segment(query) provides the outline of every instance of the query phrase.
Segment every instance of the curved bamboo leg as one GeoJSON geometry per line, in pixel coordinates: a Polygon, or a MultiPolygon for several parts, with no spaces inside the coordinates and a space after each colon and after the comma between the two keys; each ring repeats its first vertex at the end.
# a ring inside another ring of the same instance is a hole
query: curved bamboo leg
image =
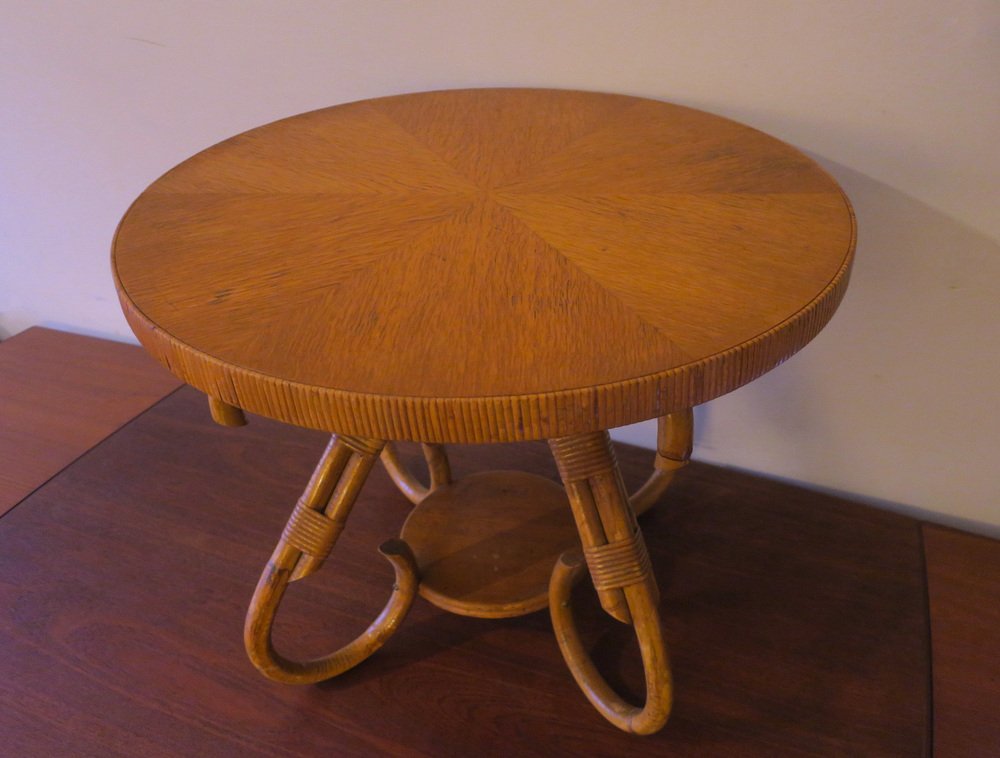
{"type": "Polygon", "coordinates": [[[422,443],[421,447],[430,475],[430,486],[425,486],[405,466],[399,458],[398,451],[393,443],[386,443],[381,455],[381,459],[389,475],[402,493],[414,504],[419,504],[431,490],[452,481],[449,461],[443,445],[437,444],[422,443]]]}
{"type": "Polygon", "coordinates": [[[658,731],[668,719],[672,702],[672,686],[666,647],[658,610],[659,595],[644,542],[626,493],[607,431],[551,440],[550,444],[565,485],[583,545],[583,556],[577,551],[566,552],[557,563],[550,581],[550,611],[557,640],[567,665],[586,696],[604,717],[620,729],[637,734],[648,734],[658,731]],[[646,682],[646,701],[641,708],[627,703],[613,691],[597,671],[578,636],[570,607],[570,592],[575,581],[582,576],[584,558],[604,609],[617,620],[632,624],[640,647],[646,682]]]}
{"type": "Polygon", "coordinates": [[[244,630],[245,647],[252,662],[264,675],[281,682],[302,684],[317,682],[340,674],[369,657],[395,632],[408,611],[417,592],[418,577],[415,559],[406,543],[398,539],[391,539],[381,545],[378,551],[394,566],[395,578],[392,594],[380,614],[360,636],[332,654],[308,661],[294,661],[276,652],[271,639],[273,622],[288,583],[308,576],[320,567],[338,538],[360,490],[383,446],[384,442],[344,436],[334,436],[327,447],[303,495],[298,502],[258,583],[247,614],[244,630]]]}
{"type": "Polygon", "coordinates": [[[693,444],[693,410],[689,409],[658,417],[657,451],[654,463],[654,470],[648,480],[629,498],[635,515],[640,515],[650,509],[664,493],[673,479],[677,470],[688,464],[691,455],[693,444]]]}

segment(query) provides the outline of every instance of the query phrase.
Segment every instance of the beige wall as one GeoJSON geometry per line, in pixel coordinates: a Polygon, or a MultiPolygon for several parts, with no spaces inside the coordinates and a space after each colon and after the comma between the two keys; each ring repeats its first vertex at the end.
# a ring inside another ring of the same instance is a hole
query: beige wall
{"type": "MultiPolygon", "coordinates": [[[[779,136],[812,154],[841,181],[856,205],[861,230],[856,273],[839,315],[814,343],[769,376],[700,410],[697,456],[883,502],[937,512],[935,518],[1000,533],[1000,309],[1000,196],[1000,5],[993,0],[788,0],[672,2],[536,0],[374,2],[112,0],[0,0],[0,334],[9,335],[37,323],[129,339],[110,281],[106,254],[116,222],[132,198],[162,171],[209,143],[272,119],[329,104],[388,93],[459,86],[532,85],[616,91],[676,101],[727,115],[779,136]]],[[[651,425],[620,431],[620,438],[651,445],[651,425]]]]}

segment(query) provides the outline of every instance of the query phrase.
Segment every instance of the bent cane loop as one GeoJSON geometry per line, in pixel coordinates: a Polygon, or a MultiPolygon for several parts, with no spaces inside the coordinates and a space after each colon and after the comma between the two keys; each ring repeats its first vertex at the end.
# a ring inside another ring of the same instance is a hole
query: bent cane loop
{"type": "Polygon", "coordinates": [[[390,442],[385,444],[381,454],[381,460],[387,472],[400,491],[415,505],[420,503],[428,493],[439,486],[448,484],[452,481],[449,461],[443,444],[420,443],[430,476],[430,483],[429,487],[422,484],[417,478],[401,461],[396,446],[390,442]]]}
{"type": "Polygon", "coordinates": [[[636,515],[641,515],[651,508],[665,492],[673,479],[676,471],[689,463],[693,445],[693,409],[688,409],[658,417],[657,449],[653,472],[648,479],[629,499],[636,515]]]}
{"type": "Polygon", "coordinates": [[[622,730],[639,734],[648,734],[658,731],[668,719],[672,703],[672,685],[666,648],[658,608],[659,595],[644,542],[626,493],[607,431],[551,440],[550,445],[566,488],[583,545],[583,555],[577,549],[563,554],[554,568],[549,587],[550,611],[557,640],[566,663],[584,694],[605,718],[622,730]],[[646,683],[646,700],[642,708],[627,703],[610,687],[597,670],[579,637],[570,606],[570,593],[575,582],[582,576],[586,565],[604,609],[617,620],[632,624],[640,647],[646,683]]]}
{"type": "Polygon", "coordinates": [[[331,439],[302,496],[297,503],[281,537],[258,583],[247,614],[244,630],[244,642],[251,661],[265,676],[281,682],[302,684],[318,682],[344,672],[372,655],[397,629],[408,611],[417,592],[418,578],[415,560],[407,544],[400,539],[391,539],[379,546],[379,552],[394,566],[395,578],[392,594],[380,614],[359,637],[333,653],[313,660],[297,661],[285,657],[275,650],[271,637],[273,623],[288,583],[308,576],[318,569],[333,548],[367,476],[383,448],[383,441],[335,435],[331,439]]]}

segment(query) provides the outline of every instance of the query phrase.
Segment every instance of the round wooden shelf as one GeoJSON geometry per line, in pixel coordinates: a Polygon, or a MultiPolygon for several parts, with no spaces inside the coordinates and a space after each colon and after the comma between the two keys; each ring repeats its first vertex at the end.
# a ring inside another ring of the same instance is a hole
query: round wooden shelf
{"type": "Polygon", "coordinates": [[[563,488],[549,479],[520,471],[497,471],[475,474],[434,490],[410,513],[400,536],[411,546],[419,568],[421,596],[440,608],[462,615],[486,618],[512,617],[543,609],[548,606],[548,587],[553,565],[564,551],[580,544],[563,488]]]}
{"type": "Polygon", "coordinates": [[[113,268],[125,314],[141,342],[179,377],[226,403],[291,423],[370,438],[443,442],[488,442],[559,437],[623,425],[691,407],[750,382],[803,347],[830,319],[846,286],[856,236],[852,212],[837,183],[800,151],[745,125],[678,105],[619,95],[554,90],[486,89],[410,94],[346,104],[275,122],[222,142],[187,160],[153,183],[126,212],[113,244],[113,268]]]}

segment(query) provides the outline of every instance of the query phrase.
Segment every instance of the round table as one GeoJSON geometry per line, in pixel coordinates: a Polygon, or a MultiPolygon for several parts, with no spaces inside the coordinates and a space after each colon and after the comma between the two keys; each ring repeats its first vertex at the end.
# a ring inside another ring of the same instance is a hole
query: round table
{"type": "Polygon", "coordinates": [[[855,242],[854,213],[839,186],[808,157],[772,137],[724,118],[672,104],[620,95],[537,89],[479,89],[410,94],[345,104],[281,120],[228,139],[186,160],[150,185],[126,212],[113,243],[113,270],[124,313],[143,346],[178,376],[208,394],[212,416],[223,425],[244,423],[243,410],[333,434],[265,569],[248,610],[245,637],[249,657],[263,673],[282,682],[315,682],[338,674],[367,658],[397,629],[417,593],[446,610],[484,618],[517,615],[548,607],[564,658],[585,694],[606,718],[628,732],[653,733],[667,721],[672,695],[656,587],[636,515],[655,503],[691,451],[693,406],[737,388],[779,364],[807,343],[829,321],[846,288],[855,242]],[[336,542],[367,475],[380,456],[401,491],[417,504],[400,535],[379,548],[397,572],[390,598],[380,616],[352,643],[319,660],[295,661],[274,650],[270,630],[286,585],[317,570],[336,542]],[[626,703],[603,681],[577,635],[568,598],[571,586],[588,571],[605,611],[634,627],[643,658],[647,695],[642,707],[626,703]],[[452,482],[444,443],[504,442],[548,439],[564,485],[520,472],[488,472],[452,482]],[[630,497],[624,488],[606,429],[652,418],[659,419],[658,448],[650,481],[630,497]],[[425,485],[402,464],[393,441],[422,442],[431,480],[425,485]]]}

